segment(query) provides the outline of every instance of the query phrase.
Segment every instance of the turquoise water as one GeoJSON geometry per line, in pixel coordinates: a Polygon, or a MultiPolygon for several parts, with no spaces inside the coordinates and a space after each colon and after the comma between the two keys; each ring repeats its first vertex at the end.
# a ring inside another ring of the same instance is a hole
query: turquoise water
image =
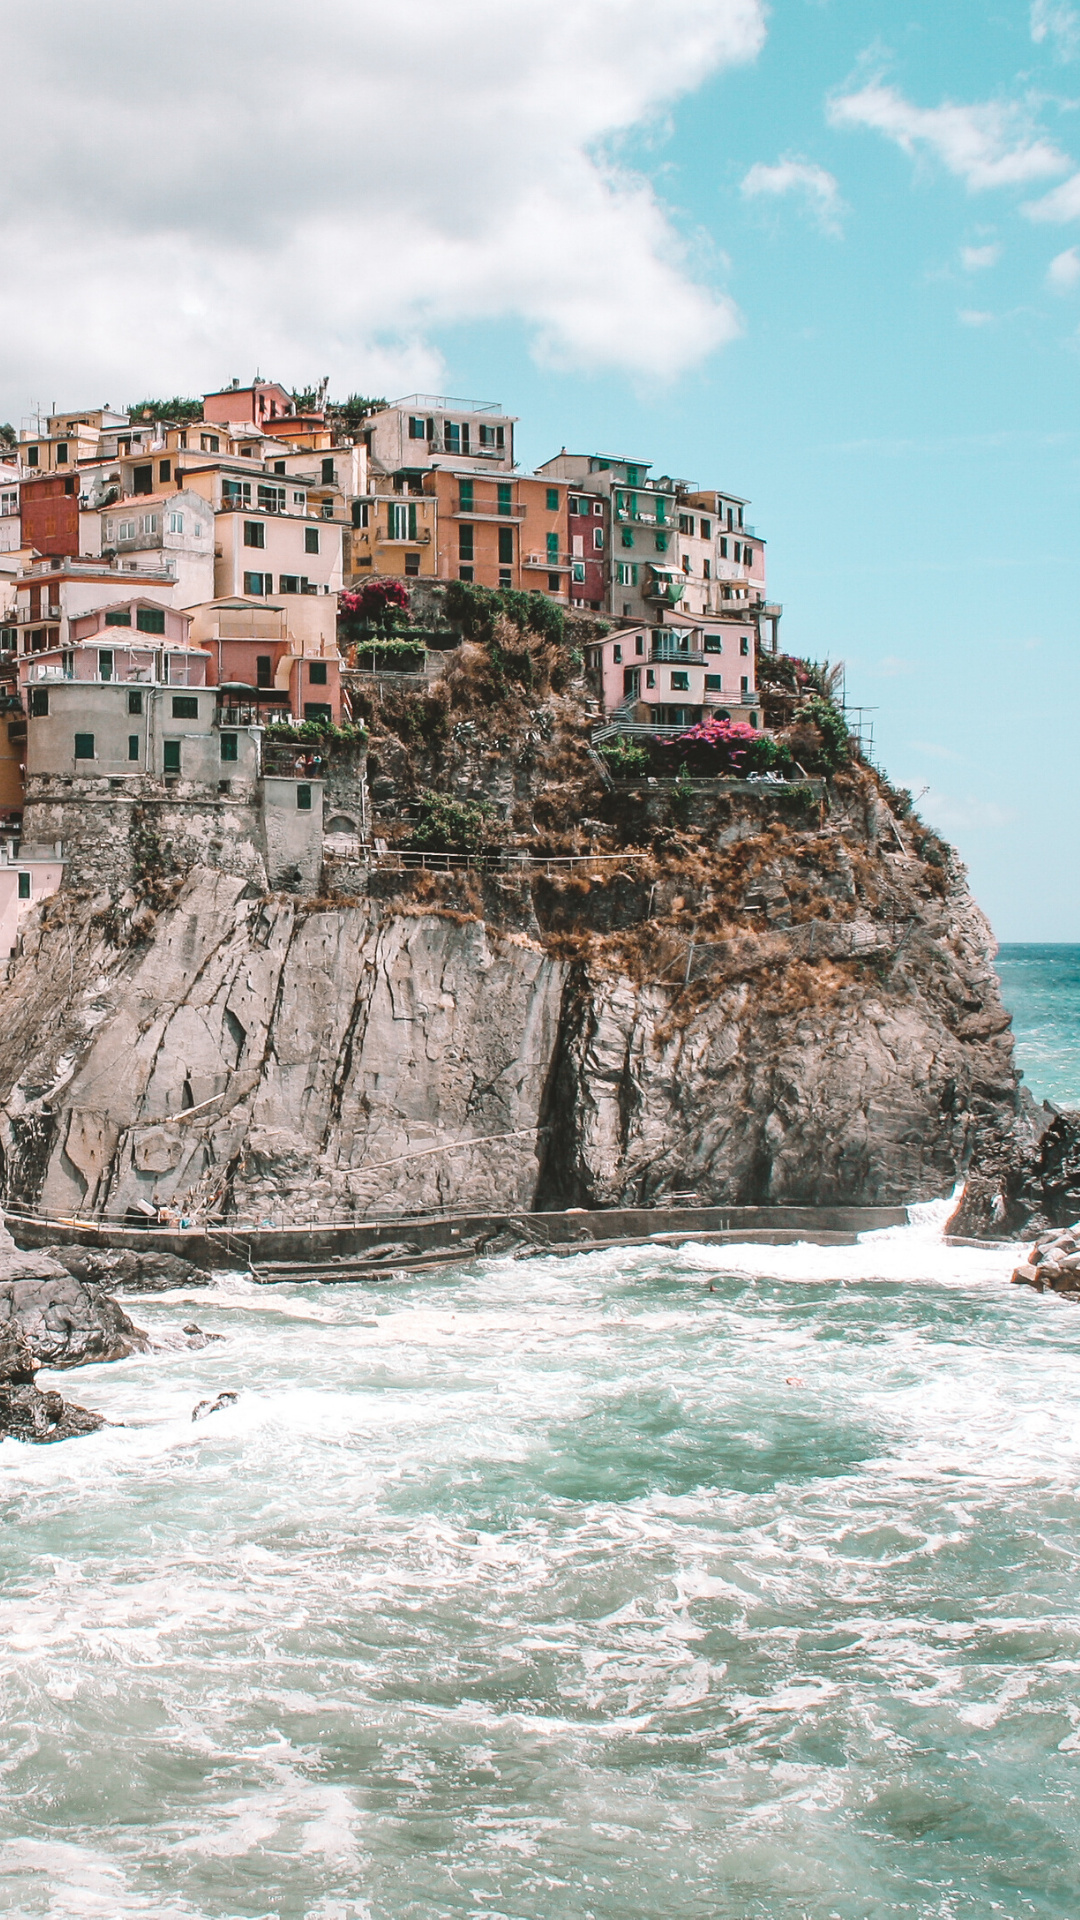
{"type": "Polygon", "coordinates": [[[1005,945],[1000,948],[996,964],[1006,1005],[1013,1014],[1018,1063],[1035,1098],[1066,1108],[1080,1107],[1080,947],[1072,945],[1005,945]]]}
{"type": "MultiPolygon", "coordinates": [[[[5,1912],[19,1916],[243,1920],[590,1920],[1009,1920],[1080,1913],[1080,1312],[1007,1286],[1008,1254],[943,1248],[944,1204],[853,1249],[684,1249],[479,1263],[370,1288],[259,1289],[224,1278],[193,1309],[226,1343],[65,1374],[62,1386],[129,1425],[50,1449],[2,1445],[4,1553],[0,1583],[0,1885],[5,1912]],[[238,1389],[236,1407],[193,1426],[194,1401],[238,1389]]],[[[158,1328],[190,1317],[193,1300],[133,1302],[135,1318],[158,1328]]]]}

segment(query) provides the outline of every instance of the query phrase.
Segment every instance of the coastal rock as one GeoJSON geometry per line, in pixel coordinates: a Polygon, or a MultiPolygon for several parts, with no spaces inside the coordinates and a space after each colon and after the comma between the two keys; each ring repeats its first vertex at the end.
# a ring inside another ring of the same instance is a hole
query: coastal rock
{"type": "Polygon", "coordinates": [[[42,1250],[75,1278],[119,1292],[154,1292],[185,1288],[206,1288],[210,1283],[210,1274],[176,1255],[152,1250],[92,1248],[73,1245],[55,1245],[42,1250]]]}
{"type": "MultiPolygon", "coordinates": [[[[1022,1126],[1002,1131],[990,1130],[978,1144],[973,1164],[968,1168],[963,1198],[946,1229],[949,1234],[985,1238],[1006,1238],[1064,1230],[1080,1213],[1080,1112],[1039,1109],[1029,1102],[1022,1113],[1022,1126]]],[[[1080,1228],[1073,1228],[1074,1243],[1062,1253],[1080,1250],[1080,1228]]]]}
{"type": "Polygon", "coordinates": [[[30,1346],[18,1328],[9,1321],[0,1323],[0,1438],[9,1437],[34,1443],[47,1443],[94,1431],[106,1424],[102,1417],[72,1403],[66,1403],[57,1391],[40,1391],[33,1382],[37,1361],[30,1346]]]}
{"type": "Polygon", "coordinates": [[[1015,1269],[1011,1277],[1012,1284],[1028,1286],[1039,1292],[1052,1291],[1080,1300],[1080,1227],[1074,1226],[1041,1234],[1028,1252],[1026,1259],[1015,1269]]]}
{"type": "Polygon", "coordinates": [[[21,1337],[37,1364],[62,1369],[124,1358],[133,1353],[146,1352],[150,1347],[149,1336],[130,1320],[118,1303],[100,1290],[58,1268],[57,1273],[0,1281],[0,1328],[7,1325],[21,1337]]]}
{"type": "Polygon", "coordinates": [[[213,1413],[224,1410],[237,1403],[239,1396],[235,1391],[223,1391],[213,1401],[204,1400],[196,1404],[191,1417],[193,1423],[203,1420],[213,1413]]]}

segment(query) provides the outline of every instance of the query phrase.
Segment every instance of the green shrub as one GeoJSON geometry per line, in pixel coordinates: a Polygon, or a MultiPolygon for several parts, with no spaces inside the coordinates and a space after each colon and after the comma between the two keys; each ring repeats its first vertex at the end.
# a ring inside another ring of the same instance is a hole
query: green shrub
{"type": "Polygon", "coordinates": [[[447,585],[445,605],[448,618],[461,632],[464,638],[487,644],[493,640],[497,621],[502,614],[522,632],[531,632],[559,643],[563,641],[565,621],[563,608],[540,593],[507,589],[493,590],[470,582],[452,581],[447,585]]]}
{"type": "Polygon", "coordinates": [[[605,744],[599,748],[600,755],[614,778],[631,779],[644,774],[650,764],[647,750],[641,743],[620,737],[605,744]]]}
{"type": "Polygon", "coordinates": [[[821,758],[828,772],[834,771],[850,758],[850,735],[842,713],[829,701],[816,694],[801,708],[797,718],[811,721],[819,730],[822,736],[821,758]]]}
{"type": "Polygon", "coordinates": [[[494,809],[484,801],[456,801],[445,795],[429,789],[423,792],[418,803],[418,819],[409,843],[411,850],[465,854],[481,852],[489,840],[494,819],[494,809]]]}
{"type": "Polygon", "coordinates": [[[265,739],[267,743],[294,744],[316,742],[324,742],[346,746],[365,742],[367,737],[366,729],[362,723],[348,723],[340,725],[324,720],[306,720],[301,722],[283,724],[271,722],[266,726],[265,739]]]}

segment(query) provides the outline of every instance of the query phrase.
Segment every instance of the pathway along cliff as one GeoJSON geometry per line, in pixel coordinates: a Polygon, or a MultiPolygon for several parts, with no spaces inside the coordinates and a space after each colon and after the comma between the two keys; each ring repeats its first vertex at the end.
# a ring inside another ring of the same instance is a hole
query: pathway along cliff
{"type": "Polygon", "coordinates": [[[121,1215],[137,1204],[170,1202],[199,1219],[293,1222],[448,1208],[482,1210],[658,1205],[692,1194],[700,1204],[891,1204],[944,1196],[981,1150],[1029,1142],[987,928],[954,855],[857,754],[826,701],[784,702],[771,714],[810,780],[778,788],[670,777],[671,754],[615,780],[588,742],[596,716],[570,625],[562,643],[501,621],[452,655],[442,679],[418,692],[356,675],[353,701],[369,722],[367,773],[375,833],[390,846],[470,844],[479,831],[493,854],[598,855],[595,866],[439,874],[366,868],[340,841],[326,860],[320,898],[265,894],[249,877],[185,863],[166,840],[132,886],[106,885],[87,850],[28,926],[1,993],[0,1095],[5,1205],[121,1215]]]}

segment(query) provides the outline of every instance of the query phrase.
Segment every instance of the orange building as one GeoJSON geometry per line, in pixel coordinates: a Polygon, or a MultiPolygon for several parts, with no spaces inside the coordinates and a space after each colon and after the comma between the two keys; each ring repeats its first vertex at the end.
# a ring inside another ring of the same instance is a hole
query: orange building
{"type": "Polygon", "coordinates": [[[514,476],[504,477],[434,468],[423,475],[423,491],[437,498],[438,573],[441,578],[471,581],[495,589],[504,587],[540,592],[568,604],[570,567],[566,483],[514,476]]]}

